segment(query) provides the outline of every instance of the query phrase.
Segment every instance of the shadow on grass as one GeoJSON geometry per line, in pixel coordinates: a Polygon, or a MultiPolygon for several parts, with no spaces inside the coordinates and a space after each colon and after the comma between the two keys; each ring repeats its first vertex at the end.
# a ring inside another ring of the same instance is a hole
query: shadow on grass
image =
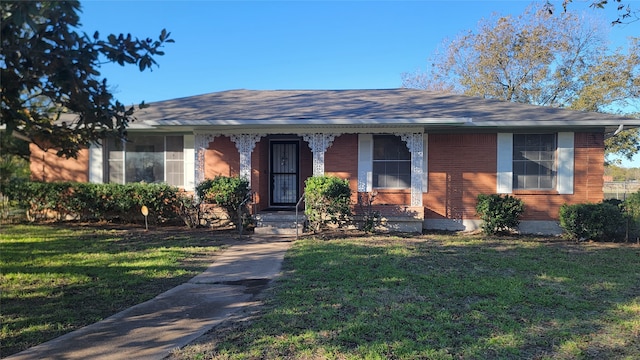
{"type": "Polygon", "coordinates": [[[236,240],[233,235],[208,231],[187,231],[181,228],[159,228],[147,232],[134,228],[92,227],[54,225],[50,226],[5,226],[0,232],[2,272],[0,276],[2,288],[2,356],[6,356],[105,318],[128,307],[145,301],[169,289],[187,281],[210,265],[214,254],[221,247],[236,240]]]}
{"type": "Polygon", "coordinates": [[[208,356],[215,358],[216,354],[259,354],[265,358],[315,358],[334,357],[480,359],[503,358],[603,358],[640,357],[640,247],[627,245],[575,244],[556,241],[499,240],[428,236],[414,239],[381,238],[323,241],[310,240],[298,242],[285,261],[285,276],[275,285],[263,311],[253,322],[239,325],[231,330],[218,329],[209,336],[210,346],[208,356]]]}

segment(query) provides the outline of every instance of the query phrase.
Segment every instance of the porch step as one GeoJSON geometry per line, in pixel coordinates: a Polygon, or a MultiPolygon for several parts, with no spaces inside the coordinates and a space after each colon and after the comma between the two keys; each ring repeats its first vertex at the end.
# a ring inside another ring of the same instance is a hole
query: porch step
{"type": "MultiPolygon", "coordinates": [[[[296,235],[296,216],[295,212],[289,211],[274,211],[272,212],[262,212],[254,215],[255,224],[254,233],[259,234],[284,235],[296,235]]],[[[303,213],[301,211],[298,215],[298,220],[297,233],[302,234],[304,227],[304,223],[306,219],[303,213]]]]}

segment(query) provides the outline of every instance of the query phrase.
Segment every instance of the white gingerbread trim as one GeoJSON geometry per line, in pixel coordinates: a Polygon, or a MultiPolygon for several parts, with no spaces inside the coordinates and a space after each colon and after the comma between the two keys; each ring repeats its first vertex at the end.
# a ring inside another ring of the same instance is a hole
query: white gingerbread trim
{"type": "Polygon", "coordinates": [[[336,137],[341,135],[339,134],[312,133],[314,134],[298,134],[308,143],[313,155],[313,176],[320,176],[324,175],[325,153],[327,149],[331,146],[333,141],[336,137]]]}
{"type": "Polygon", "coordinates": [[[264,135],[260,134],[233,134],[229,135],[230,139],[234,142],[240,154],[240,177],[245,179],[249,181],[249,186],[251,186],[251,154],[256,144],[264,135]]]}
{"type": "Polygon", "coordinates": [[[424,144],[423,133],[397,133],[394,134],[400,137],[402,141],[406,143],[408,149],[411,153],[411,206],[422,206],[422,196],[423,168],[424,144]]]}
{"type": "Polygon", "coordinates": [[[194,167],[195,169],[195,185],[199,184],[200,182],[204,181],[205,173],[204,169],[205,167],[205,151],[214,140],[214,138],[219,134],[209,133],[195,133],[194,145],[195,163],[194,167]]]}

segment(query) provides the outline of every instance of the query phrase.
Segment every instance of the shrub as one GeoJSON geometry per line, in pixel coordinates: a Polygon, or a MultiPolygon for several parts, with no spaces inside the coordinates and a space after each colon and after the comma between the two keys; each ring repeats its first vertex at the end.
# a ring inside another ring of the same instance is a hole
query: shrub
{"type": "Polygon", "coordinates": [[[627,222],[627,226],[626,230],[627,234],[626,240],[633,239],[639,240],[640,235],[640,191],[630,194],[627,198],[621,205],[625,213],[627,222]]]}
{"type": "Polygon", "coordinates": [[[334,176],[314,176],[309,178],[305,182],[305,214],[309,223],[310,228],[315,232],[320,231],[329,224],[335,224],[339,226],[348,220],[351,215],[350,204],[351,191],[347,179],[344,180],[334,176]]]}
{"type": "Polygon", "coordinates": [[[371,192],[363,193],[358,195],[358,202],[362,218],[362,223],[361,227],[363,231],[367,233],[371,232],[371,233],[375,232],[377,227],[381,224],[382,218],[380,211],[374,210],[373,205],[374,200],[377,195],[376,190],[371,192]]]}
{"type": "Polygon", "coordinates": [[[124,184],[102,184],[63,182],[54,182],[48,183],[24,181],[11,183],[6,189],[7,195],[27,209],[30,221],[40,221],[53,217],[57,220],[63,220],[69,218],[85,221],[99,220],[118,221],[128,223],[135,223],[144,221],[139,209],[144,205],[149,209],[149,220],[153,223],[161,223],[177,219],[178,203],[177,188],[164,184],[144,184],[140,183],[124,184]]]}
{"type": "Polygon", "coordinates": [[[476,212],[483,221],[482,228],[483,232],[488,235],[500,234],[509,230],[516,230],[519,224],[519,219],[524,211],[524,203],[521,199],[505,194],[506,195],[493,194],[489,195],[483,194],[479,194],[477,198],[476,212]]]}
{"type": "Polygon", "coordinates": [[[566,204],[562,205],[559,212],[560,226],[565,232],[565,237],[575,240],[614,241],[619,240],[624,237],[626,221],[622,208],[609,202],[602,202],[600,203],[587,203],[570,205],[566,204]]]}
{"type": "Polygon", "coordinates": [[[251,218],[249,212],[249,202],[251,194],[248,180],[238,176],[234,177],[217,176],[213,179],[209,179],[202,182],[196,186],[196,192],[199,198],[205,203],[209,203],[216,204],[223,208],[231,219],[239,219],[235,226],[239,229],[245,228],[251,224],[251,218]]]}

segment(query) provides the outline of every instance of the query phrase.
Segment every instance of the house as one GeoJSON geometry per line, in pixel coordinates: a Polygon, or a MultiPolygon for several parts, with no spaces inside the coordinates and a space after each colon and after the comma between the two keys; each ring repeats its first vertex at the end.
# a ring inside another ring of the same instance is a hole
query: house
{"type": "Polygon", "coordinates": [[[619,129],[640,126],[640,120],[605,114],[575,111],[409,89],[381,90],[289,90],[267,91],[233,90],[151,103],[149,108],[138,111],[129,129],[129,142],[109,142],[82,151],[78,159],[64,160],[32,147],[31,170],[33,179],[101,182],[165,182],[191,191],[202,180],[220,175],[239,175],[248,179],[255,194],[255,211],[293,208],[303,193],[305,179],[313,175],[331,174],[349,180],[354,202],[358,201],[358,194],[377,193],[374,205],[401,230],[418,231],[425,229],[469,230],[478,228],[480,221],[475,212],[476,198],[479,193],[511,194],[524,200],[526,207],[520,230],[525,233],[558,233],[558,210],[563,203],[597,202],[603,200],[604,139],[619,129]]]}

